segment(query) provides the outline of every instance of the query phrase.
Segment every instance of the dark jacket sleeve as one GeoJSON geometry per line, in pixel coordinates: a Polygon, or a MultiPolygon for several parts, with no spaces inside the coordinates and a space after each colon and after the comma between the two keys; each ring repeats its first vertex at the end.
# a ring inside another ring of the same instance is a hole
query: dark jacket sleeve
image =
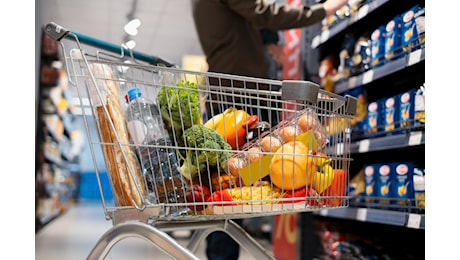
{"type": "Polygon", "coordinates": [[[293,7],[286,4],[280,4],[263,0],[226,0],[228,6],[235,12],[242,16],[247,20],[256,25],[262,27],[275,31],[303,27],[319,22],[324,18],[326,14],[322,4],[318,4],[310,6],[293,7]]]}

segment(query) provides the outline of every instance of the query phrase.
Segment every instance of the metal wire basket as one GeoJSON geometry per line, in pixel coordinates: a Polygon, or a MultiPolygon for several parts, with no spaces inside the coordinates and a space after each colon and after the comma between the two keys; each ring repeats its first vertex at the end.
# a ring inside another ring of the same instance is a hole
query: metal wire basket
{"type": "MultiPolygon", "coordinates": [[[[195,227],[211,221],[309,211],[345,207],[350,203],[346,188],[349,180],[348,171],[350,164],[350,121],[356,110],[356,99],[322,91],[317,84],[303,81],[280,81],[213,73],[180,70],[164,60],[151,56],[143,56],[123,47],[113,48],[121,55],[114,55],[100,50],[100,40],[87,41],[86,37],[51,23],[46,26],[47,33],[61,42],[70,83],[76,87],[82,105],[87,98],[92,114],[83,114],[106,217],[118,227],[130,221],[136,221],[153,226],[186,223],[194,223],[195,227]],[[100,157],[94,152],[101,147],[114,201],[105,201],[97,166],[100,157]],[[148,114],[134,119],[132,112],[137,103],[127,103],[126,95],[133,92],[152,101],[148,114]],[[92,136],[88,128],[88,120],[94,120],[99,136],[92,136]],[[144,123],[152,118],[159,126],[152,133],[144,123]],[[82,48],[85,43],[97,48],[82,48]]],[[[178,250],[187,255],[188,251],[178,250]]]]}

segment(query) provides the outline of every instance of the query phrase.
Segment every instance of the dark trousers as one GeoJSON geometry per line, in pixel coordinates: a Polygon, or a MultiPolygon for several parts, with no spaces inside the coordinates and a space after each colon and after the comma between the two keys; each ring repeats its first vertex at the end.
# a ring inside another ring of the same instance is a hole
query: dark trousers
{"type": "MultiPolygon", "coordinates": [[[[237,260],[239,256],[239,252],[240,248],[238,243],[233,240],[230,236],[225,233],[220,231],[216,231],[208,235],[206,239],[207,244],[206,249],[206,254],[209,260],[237,260]]],[[[242,219],[235,219],[234,222],[241,226],[242,224],[242,219]]]]}

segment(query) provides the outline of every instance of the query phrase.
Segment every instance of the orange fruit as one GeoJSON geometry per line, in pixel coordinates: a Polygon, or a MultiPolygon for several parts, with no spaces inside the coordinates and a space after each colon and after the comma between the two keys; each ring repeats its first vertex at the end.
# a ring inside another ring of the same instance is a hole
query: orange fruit
{"type": "Polygon", "coordinates": [[[283,145],[276,152],[272,159],[270,174],[271,179],[274,185],[285,190],[295,190],[303,187],[310,183],[311,174],[316,168],[313,158],[308,156],[308,149],[306,145],[301,142],[294,141],[283,145]]]}

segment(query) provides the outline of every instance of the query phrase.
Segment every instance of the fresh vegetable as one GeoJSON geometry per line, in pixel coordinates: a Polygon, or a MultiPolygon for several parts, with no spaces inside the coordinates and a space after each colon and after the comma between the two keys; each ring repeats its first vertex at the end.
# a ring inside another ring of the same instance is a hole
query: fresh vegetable
{"type": "Polygon", "coordinates": [[[241,182],[244,182],[241,180],[240,182],[240,169],[245,168],[246,164],[243,160],[239,158],[234,157],[228,160],[224,170],[229,174],[230,180],[232,184],[237,186],[241,186],[241,182]]]}
{"type": "Polygon", "coordinates": [[[238,110],[234,108],[229,108],[221,114],[215,116],[209,120],[205,123],[205,127],[213,129],[223,136],[226,142],[231,145],[232,149],[234,149],[244,144],[246,136],[246,126],[250,127],[250,125],[254,124],[257,120],[257,116],[251,116],[243,110],[238,110]]]}
{"type": "Polygon", "coordinates": [[[313,177],[312,184],[313,190],[314,188],[316,192],[320,194],[328,188],[332,183],[334,176],[333,168],[329,165],[331,161],[332,160],[326,160],[321,164],[317,164],[316,167],[316,172],[313,177]]]}
{"type": "MultiPolygon", "coordinates": [[[[232,201],[232,198],[229,192],[229,189],[227,189],[220,191],[216,191],[212,193],[210,197],[208,198],[206,202],[217,202],[228,201],[232,201]]],[[[234,205],[238,205],[236,204],[222,204],[222,206],[234,205]]]]}
{"type": "MultiPolygon", "coordinates": [[[[340,169],[334,169],[333,172],[333,177],[331,185],[319,195],[324,196],[337,196],[337,197],[346,195],[345,194],[346,184],[346,173],[344,170],[340,169]]],[[[324,199],[320,201],[323,205],[327,205],[332,207],[339,206],[341,203],[341,199],[324,199]]]]}
{"type": "Polygon", "coordinates": [[[308,205],[313,206],[318,206],[319,204],[317,199],[305,199],[307,197],[314,197],[316,194],[316,192],[308,187],[304,187],[293,191],[286,191],[283,196],[283,198],[304,198],[300,199],[291,201],[289,200],[285,201],[281,201],[282,204],[291,203],[303,202],[306,201],[308,205]]]}
{"type": "Polygon", "coordinates": [[[207,166],[211,167],[218,166],[223,170],[225,163],[228,159],[228,151],[231,150],[230,145],[225,142],[222,136],[212,129],[207,128],[202,125],[196,124],[184,131],[185,146],[189,148],[201,148],[199,149],[193,149],[187,151],[185,160],[180,168],[180,172],[188,179],[190,180],[194,178],[198,172],[202,173],[203,172],[207,173],[207,166]]]}
{"type": "Polygon", "coordinates": [[[285,144],[278,149],[272,159],[270,174],[271,179],[274,185],[285,190],[295,190],[310,184],[311,174],[315,172],[317,168],[314,159],[310,156],[308,156],[308,149],[306,145],[298,141],[285,144]]]}
{"type": "MultiPolygon", "coordinates": [[[[209,190],[206,186],[203,186],[198,184],[194,184],[194,185],[188,188],[187,189],[185,195],[185,199],[187,203],[193,203],[206,202],[211,195],[211,194],[209,190]]],[[[204,205],[188,205],[188,208],[195,211],[200,211],[204,209],[204,205]]]]}
{"type": "Polygon", "coordinates": [[[211,192],[219,191],[222,190],[237,186],[237,180],[236,179],[231,177],[229,174],[225,173],[214,172],[211,176],[211,192]]]}
{"type": "Polygon", "coordinates": [[[263,138],[262,139],[260,142],[260,146],[262,151],[267,152],[276,152],[282,145],[282,144],[279,139],[273,136],[268,135],[263,138]]]}
{"type": "Polygon", "coordinates": [[[283,143],[287,143],[293,140],[295,140],[293,139],[301,134],[301,132],[295,128],[291,126],[284,126],[279,132],[279,136],[283,142],[283,143]]]}
{"type": "Polygon", "coordinates": [[[168,87],[164,85],[159,91],[158,96],[158,101],[163,121],[172,141],[175,142],[179,146],[184,146],[183,132],[195,124],[202,124],[201,119],[199,97],[196,83],[182,80],[176,83],[177,87],[168,87]]]}

